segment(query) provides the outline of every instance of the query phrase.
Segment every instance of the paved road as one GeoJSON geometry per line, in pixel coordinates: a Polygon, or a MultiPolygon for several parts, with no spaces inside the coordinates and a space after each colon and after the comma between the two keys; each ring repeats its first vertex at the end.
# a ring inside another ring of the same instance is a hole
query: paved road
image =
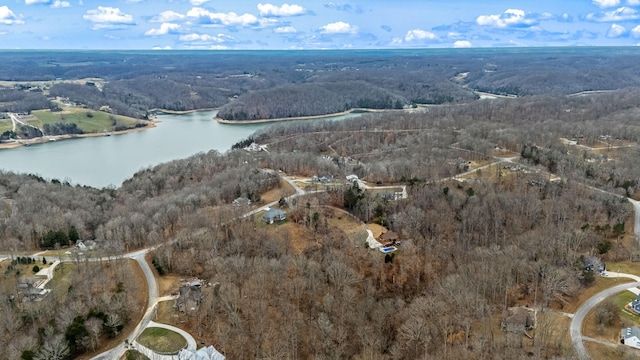
{"type": "Polygon", "coordinates": [[[604,290],[590,298],[581,305],[576,312],[572,320],[570,327],[570,333],[573,344],[579,359],[583,360],[587,360],[591,359],[583,343],[582,330],[582,325],[585,318],[595,306],[607,298],[627,289],[640,286],[640,282],[632,282],[611,287],[611,288],[604,290]]]}
{"type": "MultiPolygon", "coordinates": [[[[149,249],[145,249],[125,255],[137,261],[145,276],[148,287],[148,302],[147,309],[141,321],[129,336],[129,341],[133,342],[152,321],[152,319],[155,314],[158,298],[158,290],[157,283],[152,270],[144,258],[149,249]]],[[[124,342],[114,348],[92,358],[92,360],[105,360],[118,359],[123,355],[126,350],[124,342]]]]}

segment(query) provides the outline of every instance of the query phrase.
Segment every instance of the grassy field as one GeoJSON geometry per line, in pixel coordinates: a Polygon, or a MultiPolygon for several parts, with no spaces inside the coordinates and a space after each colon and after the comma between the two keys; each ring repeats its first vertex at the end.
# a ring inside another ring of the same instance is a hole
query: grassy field
{"type": "Polygon", "coordinates": [[[0,134],[4,133],[6,131],[12,130],[13,126],[13,124],[11,120],[9,119],[0,119],[0,134]]]}
{"type": "Polygon", "coordinates": [[[186,339],[178,333],[167,329],[154,327],[149,327],[144,330],[137,340],[141,344],[157,352],[164,353],[176,353],[187,345],[186,339]]]}
{"type": "Polygon", "coordinates": [[[66,108],[62,112],[51,112],[48,110],[40,110],[32,111],[32,115],[36,116],[36,120],[29,120],[29,124],[36,126],[42,129],[45,124],[62,123],[75,123],[86,133],[97,133],[105,131],[113,131],[116,126],[120,126],[133,127],[138,121],[137,119],[111,114],[104,112],[78,108],[66,108]]]}
{"type": "Polygon", "coordinates": [[[633,323],[636,325],[640,325],[640,316],[636,315],[625,309],[625,306],[631,302],[636,299],[636,295],[629,291],[625,291],[616,295],[611,299],[616,306],[616,307],[620,309],[620,317],[633,323]]]}

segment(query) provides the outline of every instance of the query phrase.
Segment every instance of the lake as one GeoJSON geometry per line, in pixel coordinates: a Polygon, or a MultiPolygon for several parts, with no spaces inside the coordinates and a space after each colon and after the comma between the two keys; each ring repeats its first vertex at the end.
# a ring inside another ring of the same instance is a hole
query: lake
{"type": "MultiPolygon", "coordinates": [[[[0,170],[36,174],[47,179],[67,180],[72,184],[86,185],[100,188],[110,186],[118,187],[137,171],[165,162],[188,157],[195,154],[212,150],[224,152],[230,149],[232,145],[263,128],[274,124],[272,123],[238,125],[221,124],[213,120],[217,111],[204,111],[180,115],[162,114],[157,116],[158,123],[156,128],[119,135],[104,137],[78,138],[9,149],[0,149],[0,170]]],[[[350,114],[339,118],[350,118],[359,115],[350,114]]]]}
{"type": "Polygon", "coordinates": [[[190,156],[200,152],[215,150],[222,152],[230,149],[232,145],[269,124],[227,125],[212,120],[217,111],[204,111],[178,115],[162,114],[157,116],[158,122],[157,127],[125,134],[112,136],[72,139],[33,145],[28,147],[0,150],[0,170],[36,174],[48,179],[68,180],[73,184],[89,185],[94,187],[119,186],[128,178],[141,169],[165,162],[190,156]]]}

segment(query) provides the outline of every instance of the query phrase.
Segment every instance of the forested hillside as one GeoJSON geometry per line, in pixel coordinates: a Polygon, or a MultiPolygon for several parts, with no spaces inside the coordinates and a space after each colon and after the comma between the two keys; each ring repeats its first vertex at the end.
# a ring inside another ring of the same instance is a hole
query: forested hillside
{"type": "MultiPolygon", "coordinates": [[[[552,320],[543,320],[533,342],[523,336],[504,335],[500,329],[501,314],[508,306],[521,305],[561,310],[594,282],[585,274],[580,258],[594,253],[607,262],[640,258],[636,245],[624,235],[631,231],[632,206],[619,195],[638,197],[640,89],[629,88],[607,93],[572,96],[533,96],[427,107],[419,110],[367,115],[346,121],[313,121],[271,127],[253,136],[255,140],[270,150],[253,154],[239,149],[223,154],[210,152],[138,172],[119,189],[91,189],[25,175],[0,173],[0,248],[13,251],[33,251],[43,246],[49,231],[68,233],[73,226],[80,238],[96,239],[106,255],[163,243],[153,254],[155,268],[180,277],[197,276],[220,284],[219,301],[206,300],[197,319],[200,328],[229,359],[294,358],[418,359],[423,358],[480,359],[571,358],[574,350],[552,329],[560,325],[552,320]],[[261,194],[281,187],[278,170],[297,177],[329,173],[340,179],[353,173],[371,184],[406,185],[408,198],[391,201],[376,193],[360,191],[354,186],[338,186],[289,202],[287,211],[297,216],[298,235],[259,223],[229,203],[240,195],[259,203],[261,194]],[[364,232],[351,233],[329,224],[346,214],[333,209],[345,210],[362,221],[382,223],[402,235],[402,247],[392,258],[364,247],[364,232]],[[451,177],[464,171],[459,163],[496,164],[456,180],[451,177]],[[610,143],[596,151],[588,150],[603,139],[610,143]],[[574,139],[577,145],[569,145],[560,138],[574,139]],[[589,185],[609,192],[594,191],[589,185]]],[[[51,317],[24,316],[24,311],[7,305],[0,308],[3,321],[0,338],[11,359],[36,346],[30,341],[51,317]]],[[[73,314],[87,316],[86,306],[75,306],[50,331],[69,326],[73,314]]],[[[117,303],[107,302],[100,308],[112,313],[117,303]]],[[[4,299],[13,289],[0,289],[4,299]]]]}
{"type": "Polygon", "coordinates": [[[42,94],[61,97],[94,109],[108,105],[116,114],[144,118],[150,109],[158,108],[177,111],[222,107],[220,117],[229,120],[244,120],[325,114],[356,107],[384,108],[388,109],[419,104],[440,104],[469,102],[478,98],[474,90],[498,94],[522,96],[551,94],[560,95],[592,90],[610,90],[640,86],[638,50],[631,48],[551,48],[547,49],[477,49],[360,51],[240,52],[89,52],[27,52],[3,51],[0,55],[4,67],[0,71],[0,80],[24,82],[5,86],[26,94],[0,89],[0,111],[27,111],[51,106],[42,94]],[[40,82],[35,86],[27,86],[28,82],[40,82]],[[282,108],[283,100],[289,106],[282,108]]]}

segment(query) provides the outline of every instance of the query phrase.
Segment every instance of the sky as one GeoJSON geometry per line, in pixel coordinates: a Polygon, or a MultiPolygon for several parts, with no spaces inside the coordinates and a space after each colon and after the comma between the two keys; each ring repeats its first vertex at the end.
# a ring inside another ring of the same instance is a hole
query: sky
{"type": "Polygon", "coordinates": [[[516,1],[494,0],[322,0],[279,2],[240,0],[116,0],[0,0],[0,49],[169,49],[176,50],[199,49],[274,49],[353,49],[426,48],[576,46],[640,46],[640,0],[526,0],[516,1]]]}

